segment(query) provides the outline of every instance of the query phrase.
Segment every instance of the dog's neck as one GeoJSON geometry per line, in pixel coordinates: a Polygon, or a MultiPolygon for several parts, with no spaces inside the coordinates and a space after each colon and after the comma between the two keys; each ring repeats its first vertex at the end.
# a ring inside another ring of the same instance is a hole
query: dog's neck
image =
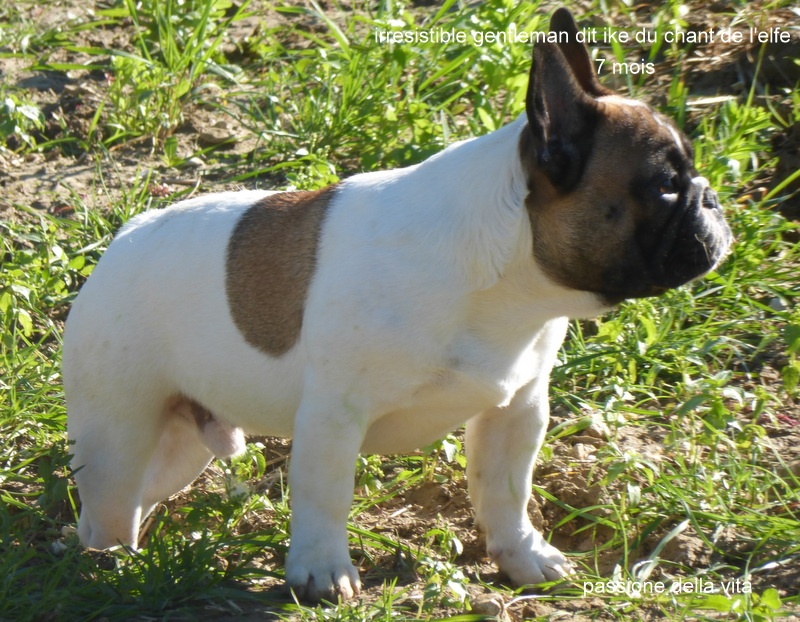
{"type": "Polygon", "coordinates": [[[525,130],[528,117],[524,114],[500,129],[483,136],[454,143],[422,163],[407,168],[356,175],[343,182],[351,189],[351,200],[364,206],[363,216],[367,218],[379,190],[382,213],[374,224],[385,244],[393,244],[392,237],[412,237],[418,241],[418,251],[430,270],[448,279],[448,283],[464,294],[496,291],[499,305],[511,296],[521,306],[534,304],[552,317],[595,315],[599,309],[596,298],[593,294],[569,291],[556,284],[544,274],[534,259],[531,221],[525,205],[529,185],[519,154],[520,135],[525,130]]]}
{"type": "Polygon", "coordinates": [[[404,170],[398,181],[403,185],[406,196],[418,194],[418,198],[409,202],[413,206],[408,213],[410,222],[431,223],[427,230],[438,237],[429,243],[439,246],[449,245],[453,256],[464,258],[463,275],[473,289],[485,289],[497,281],[519,254],[530,255],[523,247],[530,246],[530,232],[524,208],[524,198],[527,192],[525,177],[516,147],[525,121],[524,115],[515,121],[487,135],[454,143],[419,165],[404,170]]]}
{"type": "MultiPolygon", "coordinates": [[[[594,316],[601,308],[595,294],[567,290],[546,276],[534,260],[531,221],[524,202],[528,192],[528,180],[520,157],[519,146],[521,133],[527,130],[527,116],[523,113],[514,121],[487,135],[455,143],[415,168],[408,180],[418,179],[422,188],[438,186],[442,191],[437,194],[444,199],[436,212],[452,224],[434,228],[438,231],[449,230],[456,236],[451,242],[466,251],[467,263],[462,267],[474,289],[485,290],[497,287],[506,293],[513,289],[532,294],[537,300],[537,307],[553,317],[568,315],[573,317],[594,316]]],[[[426,201],[421,198],[421,205],[430,209],[430,197],[426,201]]]]}

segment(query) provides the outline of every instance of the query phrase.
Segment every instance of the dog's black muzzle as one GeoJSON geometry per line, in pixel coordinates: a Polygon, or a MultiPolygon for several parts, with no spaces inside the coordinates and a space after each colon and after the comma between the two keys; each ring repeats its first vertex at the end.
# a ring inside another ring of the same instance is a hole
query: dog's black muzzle
{"type": "Polygon", "coordinates": [[[682,194],[669,219],[665,224],[650,256],[651,260],[650,269],[654,295],[686,283],[712,270],[727,253],[732,237],[731,232],[725,221],[716,193],[709,186],[705,178],[698,177],[693,180],[689,189],[682,194]]]}

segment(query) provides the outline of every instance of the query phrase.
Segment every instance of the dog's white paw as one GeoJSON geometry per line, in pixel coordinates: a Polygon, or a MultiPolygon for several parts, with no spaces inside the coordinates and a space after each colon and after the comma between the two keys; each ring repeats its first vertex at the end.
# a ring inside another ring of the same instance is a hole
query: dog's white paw
{"type": "Polygon", "coordinates": [[[535,584],[563,579],[575,571],[564,555],[556,548],[545,541],[541,535],[536,530],[529,532],[520,539],[513,542],[490,542],[488,548],[489,555],[502,571],[507,574],[516,585],[524,585],[535,584]]]}
{"type": "Polygon", "coordinates": [[[360,593],[360,581],[358,571],[351,561],[348,555],[326,555],[326,552],[318,550],[298,550],[299,547],[291,547],[286,562],[286,582],[300,599],[317,602],[324,600],[331,602],[350,599],[360,593]]]}

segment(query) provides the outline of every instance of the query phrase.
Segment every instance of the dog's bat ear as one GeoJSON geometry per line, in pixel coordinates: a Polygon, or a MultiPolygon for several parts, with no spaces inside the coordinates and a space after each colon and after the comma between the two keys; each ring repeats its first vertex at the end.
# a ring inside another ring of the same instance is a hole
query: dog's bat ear
{"type": "Polygon", "coordinates": [[[567,192],[574,188],[580,180],[585,163],[591,150],[593,131],[598,115],[595,100],[583,90],[559,47],[553,43],[538,43],[534,48],[533,59],[526,99],[526,110],[528,118],[530,158],[560,192],[567,192]]]}
{"type": "Polygon", "coordinates": [[[577,26],[567,10],[562,8],[553,15],[550,28],[559,34],[562,43],[543,42],[535,44],[526,100],[526,107],[530,137],[529,146],[533,160],[554,186],[563,192],[571,190],[579,182],[592,145],[593,132],[598,115],[595,97],[607,92],[597,81],[587,49],[576,40],[577,26]]]}
{"type": "Polygon", "coordinates": [[[588,49],[584,43],[579,40],[579,30],[570,11],[563,7],[555,11],[551,18],[550,25],[550,31],[558,34],[558,45],[566,60],[576,80],[585,92],[594,97],[610,94],[612,92],[600,84],[588,49]]]}

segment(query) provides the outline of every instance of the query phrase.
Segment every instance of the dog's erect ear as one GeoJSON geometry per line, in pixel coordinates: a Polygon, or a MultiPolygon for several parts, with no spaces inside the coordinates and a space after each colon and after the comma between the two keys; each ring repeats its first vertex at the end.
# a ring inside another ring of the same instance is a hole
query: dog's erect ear
{"type": "Polygon", "coordinates": [[[550,27],[551,32],[559,33],[559,47],[570,67],[575,78],[583,90],[588,94],[595,97],[610,94],[610,90],[602,86],[597,78],[594,65],[586,45],[578,40],[578,28],[569,10],[561,7],[551,16],[550,27]]]}
{"type": "Polygon", "coordinates": [[[526,100],[526,108],[531,135],[529,146],[538,168],[544,172],[556,188],[566,193],[577,185],[592,146],[591,141],[597,117],[595,98],[608,92],[597,81],[588,51],[583,43],[577,41],[577,27],[567,9],[560,9],[552,16],[551,31],[559,33],[560,43],[539,43],[534,46],[533,59],[526,100]]]}

